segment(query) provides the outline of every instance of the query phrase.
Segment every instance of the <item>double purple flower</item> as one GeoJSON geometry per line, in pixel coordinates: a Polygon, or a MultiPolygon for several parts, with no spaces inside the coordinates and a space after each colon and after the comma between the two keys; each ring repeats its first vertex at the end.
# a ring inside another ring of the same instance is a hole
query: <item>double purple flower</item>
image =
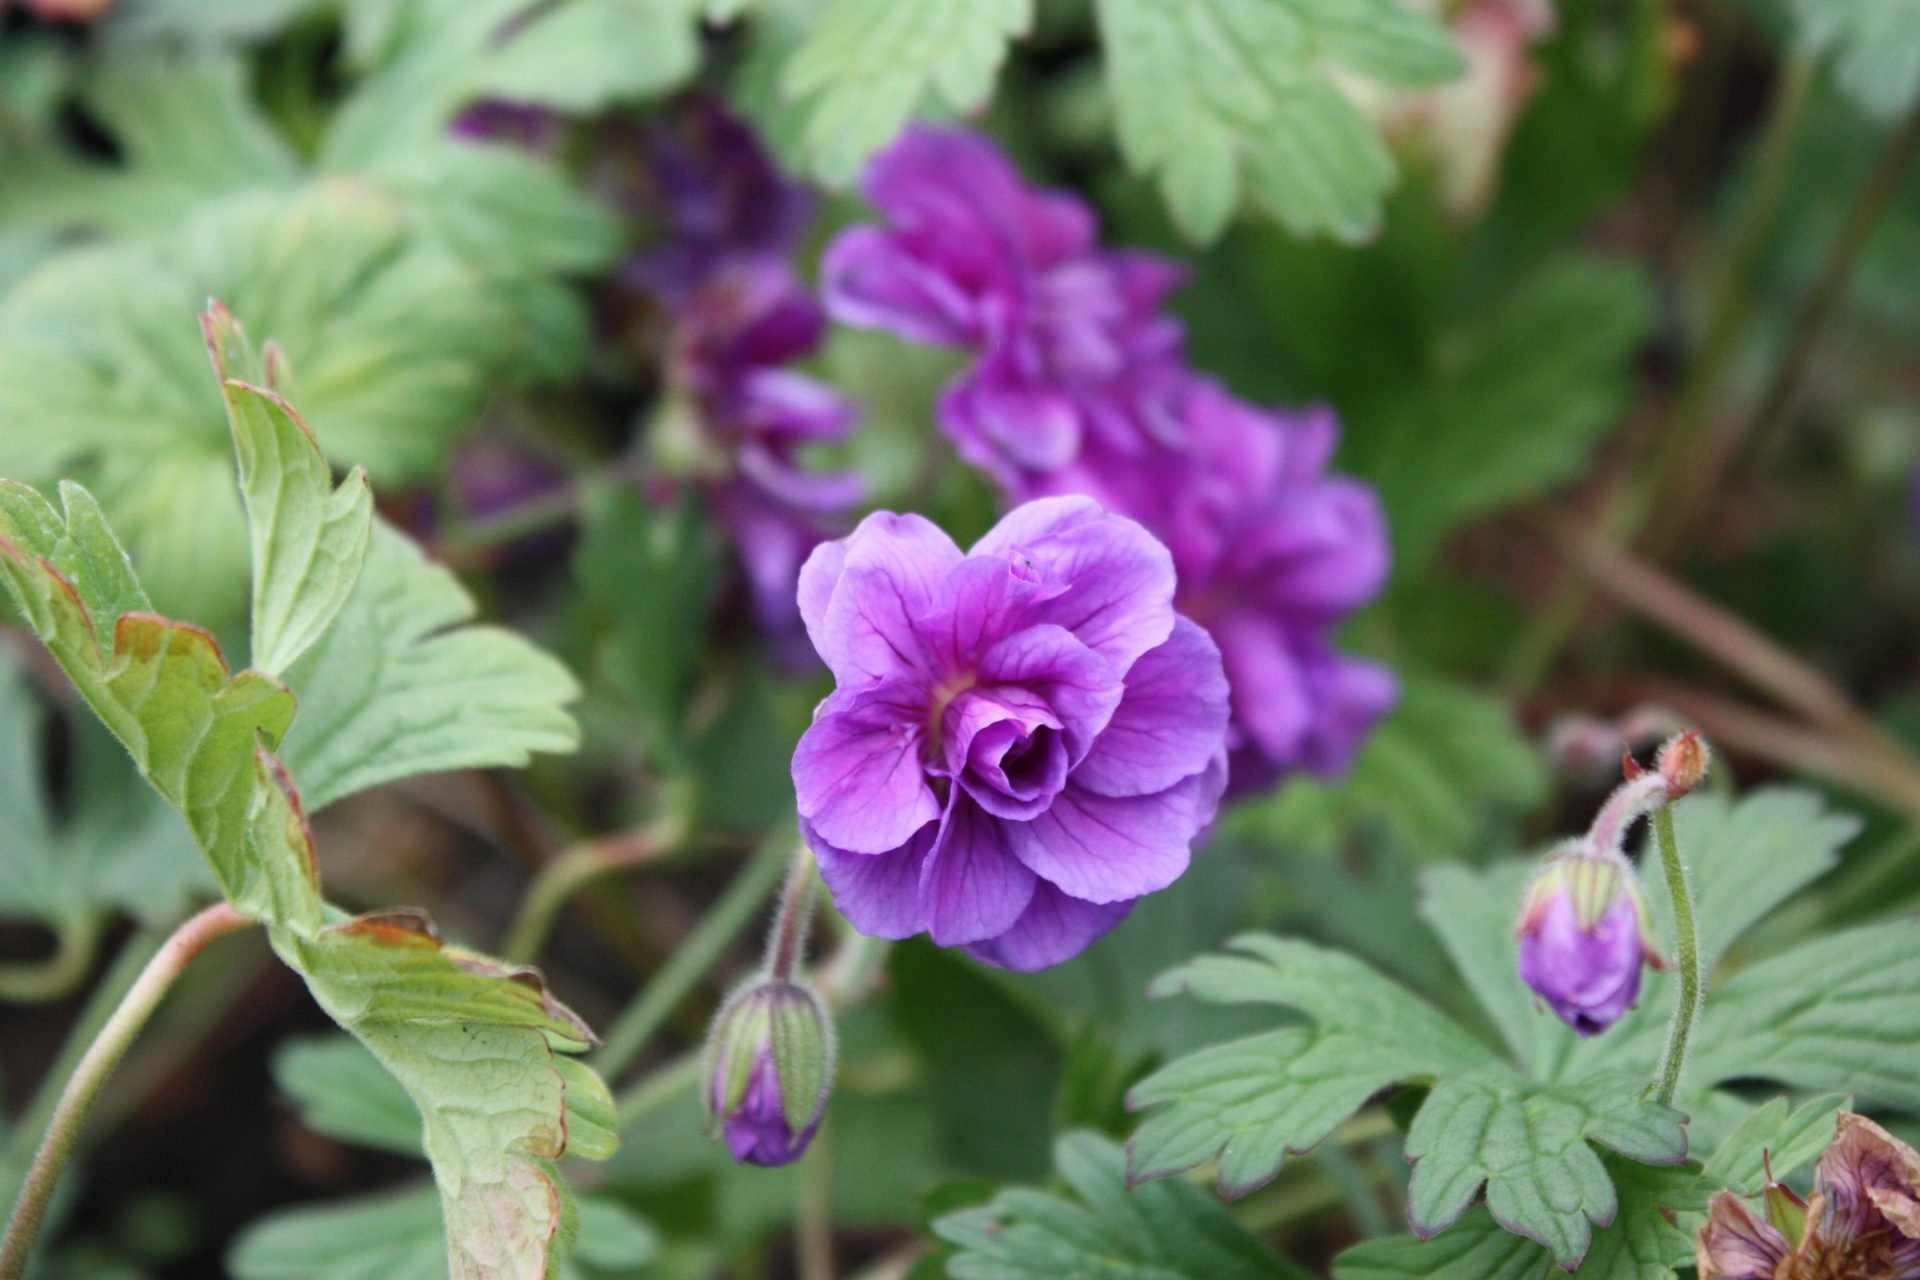
{"type": "Polygon", "coordinates": [[[1182,273],[1164,258],[1101,248],[1092,211],[1071,194],[1031,189],[990,142],[957,130],[916,126],[873,162],[863,188],[889,225],[849,229],[828,248],[822,273],[828,307],[836,319],[974,351],[974,362],[941,398],[939,420],[964,459],[991,475],[1012,503],[1047,494],[1083,493],[1145,525],[1171,549],[1179,573],[1179,608],[1213,633],[1233,686],[1232,771],[1234,791],[1257,789],[1293,768],[1337,775],[1397,697],[1397,683],[1386,669],[1339,655],[1330,640],[1341,619],[1379,592],[1389,565],[1384,518],[1370,489],[1326,472],[1338,431],[1330,412],[1269,413],[1242,402],[1186,366],[1181,326],[1161,309],[1182,273]]]}
{"type": "Polygon", "coordinates": [[[922,933],[1004,968],[1038,970],[1076,954],[1124,918],[1134,901],[1173,882],[1187,868],[1192,844],[1213,818],[1223,784],[1228,692],[1218,651],[1203,629],[1176,614],[1173,559],[1146,530],[1083,497],[1038,500],[1015,509],[967,553],[920,516],[876,513],[845,539],[818,547],[800,574],[800,604],[807,630],[838,683],[798,746],[792,766],[803,829],[841,912],[864,933],[895,939],[922,933]]]}

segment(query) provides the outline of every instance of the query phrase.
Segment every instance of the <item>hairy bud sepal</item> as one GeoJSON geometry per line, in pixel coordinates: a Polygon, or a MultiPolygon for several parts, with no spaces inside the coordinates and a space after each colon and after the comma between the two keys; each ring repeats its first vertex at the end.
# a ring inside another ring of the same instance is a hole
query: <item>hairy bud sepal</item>
{"type": "Polygon", "coordinates": [[[764,1166],[784,1165],[799,1159],[817,1131],[833,1079],[836,1048],[833,1020],[820,997],[808,985],[795,981],[760,976],[736,990],[719,1011],[707,1041],[704,1098],[708,1111],[710,1133],[724,1138],[735,1161],[764,1166]]]}

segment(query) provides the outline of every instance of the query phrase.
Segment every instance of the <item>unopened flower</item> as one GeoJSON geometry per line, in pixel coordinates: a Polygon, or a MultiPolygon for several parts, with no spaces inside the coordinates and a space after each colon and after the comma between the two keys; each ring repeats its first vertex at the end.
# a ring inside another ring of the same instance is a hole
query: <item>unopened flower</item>
{"type": "Polygon", "coordinates": [[[1637,1001],[1644,963],[1661,967],[1660,954],[1646,932],[1648,914],[1630,865],[1616,850],[1597,848],[1577,840],[1550,857],[1527,891],[1516,930],[1519,939],[1518,968],[1522,980],[1583,1038],[1609,1027],[1637,1001]]]}
{"type": "Polygon", "coordinates": [[[817,548],[801,573],[800,602],[809,635],[838,682],[796,750],[792,767],[802,826],[840,911],[862,932],[897,939],[923,932],[996,965],[1030,971],[1066,960],[1113,927],[1140,897],[1170,885],[1188,866],[1192,843],[1212,820],[1223,784],[1228,695],[1218,650],[1202,628],[1175,614],[1173,566],[1168,551],[1139,525],[1074,496],[1041,500],[1016,508],[966,554],[920,516],[876,513],[845,539],[817,548]]]}
{"type": "Polygon", "coordinates": [[[1835,1137],[1816,1168],[1812,1193],[1804,1203],[1779,1183],[1768,1186],[1764,1216],[1757,1216],[1740,1197],[1724,1191],[1715,1195],[1695,1243],[1699,1280],[1920,1280],[1920,1154],[1862,1115],[1841,1113],[1835,1137]]]}
{"type": "Polygon", "coordinates": [[[762,976],[733,993],[717,1015],[707,1043],[704,1096],[711,1125],[720,1130],[735,1161],[765,1166],[785,1165],[799,1158],[817,1131],[832,1084],[835,1056],[835,1035],[831,1016],[814,990],[796,981],[762,976]]]}
{"type": "Polygon", "coordinates": [[[1656,768],[1664,784],[1669,800],[1676,800],[1690,793],[1703,782],[1710,766],[1710,751],[1705,741],[1697,731],[1686,731],[1670,739],[1662,748],[1658,756],[1656,768]]]}

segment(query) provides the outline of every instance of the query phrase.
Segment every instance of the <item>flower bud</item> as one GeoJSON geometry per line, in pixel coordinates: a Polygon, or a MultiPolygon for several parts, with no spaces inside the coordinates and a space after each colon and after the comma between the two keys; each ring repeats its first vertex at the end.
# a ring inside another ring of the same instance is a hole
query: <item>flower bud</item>
{"type": "Polygon", "coordinates": [[[705,1098],[712,1130],[723,1131],[730,1154],[736,1161],[765,1166],[785,1165],[799,1159],[818,1128],[834,1074],[835,1036],[832,1018],[820,998],[811,988],[793,981],[761,977],[739,988],[723,1005],[708,1036],[705,1098]]]}
{"type": "Polygon", "coordinates": [[[1565,1022],[1586,1038],[1613,1024],[1638,998],[1643,962],[1661,967],[1659,954],[1643,931],[1648,914],[1630,866],[1616,853],[1598,851],[1583,842],[1575,842],[1549,858],[1527,892],[1516,929],[1519,940],[1518,969],[1521,977],[1565,1022]]]}
{"type": "Polygon", "coordinates": [[[1672,738],[1662,748],[1658,757],[1657,768],[1666,785],[1669,800],[1676,800],[1692,791],[1705,779],[1710,763],[1710,752],[1704,740],[1696,731],[1686,731],[1672,738]]]}

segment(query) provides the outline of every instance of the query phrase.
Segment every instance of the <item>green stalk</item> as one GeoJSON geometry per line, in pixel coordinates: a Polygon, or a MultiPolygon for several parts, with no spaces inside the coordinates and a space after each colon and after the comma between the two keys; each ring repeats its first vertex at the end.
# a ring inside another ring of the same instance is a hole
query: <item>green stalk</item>
{"type": "Polygon", "coordinates": [[[1670,806],[1655,809],[1652,819],[1674,914],[1680,994],[1654,1086],[1653,1100],[1671,1106],[1677,1095],[1686,1063],[1691,1035],[1698,1020],[1703,988],[1703,959],[1700,953],[1693,896],[1679,850],[1670,806]]]}
{"type": "Polygon", "coordinates": [[[254,922],[233,912],[224,902],[201,911],[179,927],[151,957],[91,1043],[65,1085],[54,1108],[43,1139],[29,1167],[0,1245],[0,1280],[20,1280],[25,1273],[33,1243],[60,1176],[72,1154],[91,1102],[185,967],[209,942],[254,922]]]}
{"type": "Polygon", "coordinates": [[[764,841],[750,862],[613,1025],[590,1064],[605,1078],[616,1076],[635,1061],[659,1027],[687,995],[694,990],[740,932],[751,922],[787,867],[793,846],[792,832],[784,826],[764,841]]]}
{"type": "Polygon", "coordinates": [[[98,914],[90,912],[62,920],[54,925],[55,947],[51,954],[37,962],[0,966],[0,1003],[43,1003],[62,999],[77,989],[86,979],[98,954],[102,923],[98,914]]]}

